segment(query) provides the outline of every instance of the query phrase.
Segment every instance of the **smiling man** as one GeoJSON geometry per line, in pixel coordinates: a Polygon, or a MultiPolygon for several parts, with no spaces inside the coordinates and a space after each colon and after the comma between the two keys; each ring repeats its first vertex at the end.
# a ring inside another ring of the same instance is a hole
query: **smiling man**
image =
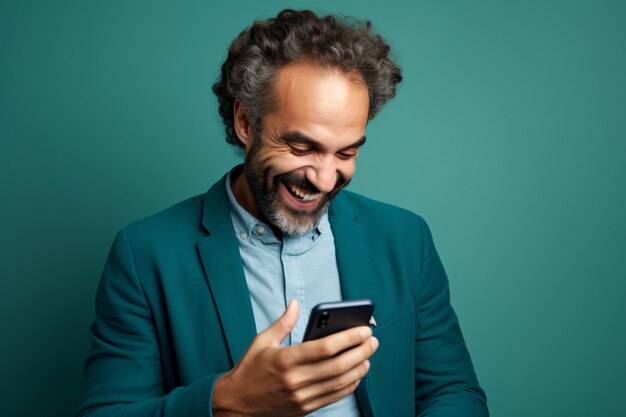
{"type": "Polygon", "coordinates": [[[233,181],[233,191],[239,203],[252,215],[268,222],[278,234],[301,235],[313,229],[326,211],[331,200],[350,180],[354,173],[359,148],[365,143],[365,129],[368,118],[369,104],[368,89],[362,76],[356,71],[346,72],[311,61],[296,62],[284,66],[277,72],[274,95],[274,109],[265,115],[261,130],[255,135],[254,127],[246,115],[245,106],[238,100],[234,101],[235,132],[247,151],[243,174],[233,181]]]}
{"type": "Polygon", "coordinates": [[[366,125],[394,95],[402,72],[389,58],[389,48],[379,36],[372,35],[369,24],[349,23],[331,16],[321,18],[309,11],[285,10],[273,19],[256,23],[233,40],[219,80],[214,87],[226,129],[227,141],[241,148],[246,158],[207,192],[122,229],[115,239],[98,290],[91,350],[85,368],[86,392],[77,416],[386,416],[479,417],[488,415],[484,394],[478,383],[453,310],[450,305],[447,279],[425,222],[414,214],[343,190],[355,173],[357,156],[365,141],[366,125]],[[317,303],[370,297],[374,301],[377,326],[352,328],[314,341],[302,342],[308,315],[317,303]]]}

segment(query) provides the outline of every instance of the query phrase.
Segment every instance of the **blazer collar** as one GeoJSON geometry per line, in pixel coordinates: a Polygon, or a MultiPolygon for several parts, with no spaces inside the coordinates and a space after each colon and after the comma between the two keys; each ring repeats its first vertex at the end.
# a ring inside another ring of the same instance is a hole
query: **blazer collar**
{"type": "Polygon", "coordinates": [[[209,235],[196,243],[205,274],[219,317],[227,343],[233,365],[241,358],[256,335],[256,327],[251,303],[240,254],[230,215],[230,205],[226,193],[226,175],[211,187],[204,197],[202,216],[202,225],[209,235]]]}
{"type": "MultiPolygon", "coordinates": [[[[334,198],[329,211],[329,218],[335,242],[336,255],[343,299],[346,300],[355,299],[372,298],[375,276],[369,249],[366,226],[359,221],[359,211],[350,200],[348,192],[342,191],[334,198]]],[[[369,386],[367,374],[355,392],[364,417],[370,417],[374,415],[369,399],[368,386],[369,386]]]]}
{"type": "Polygon", "coordinates": [[[371,262],[366,226],[359,221],[359,211],[350,200],[347,192],[341,191],[336,197],[331,204],[329,212],[329,218],[335,242],[336,254],[343,299],[371,298],[374,282],[374,274],[371,262]]]}

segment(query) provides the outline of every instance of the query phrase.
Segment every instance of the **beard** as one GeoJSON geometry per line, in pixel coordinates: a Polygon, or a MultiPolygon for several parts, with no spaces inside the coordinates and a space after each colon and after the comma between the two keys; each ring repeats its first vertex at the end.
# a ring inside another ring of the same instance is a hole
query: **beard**
{"type": "Polygon", "coordinates": [[[245,159],[244,168],[244,175],[261,211],[271,225],[277,228],[285,235],[294,236],[306,234],[317,226],[320,219],[327,211],[330,203],[342,188],[350,183],[338,174],[335,186],[329,193],[322,193],[317,204],[313,208],[306,210],[296,208],[289,204],[279,192],[279,186],[282,182],[288,191],[293,184],[309,194],[321,193],[313,184],[304,177],[291,172],[277,175],[272,179],[271,189],[268,189],[268,173],[263,168],[256,157],[260,146],[261,139],[257,138],[245,159]]]}

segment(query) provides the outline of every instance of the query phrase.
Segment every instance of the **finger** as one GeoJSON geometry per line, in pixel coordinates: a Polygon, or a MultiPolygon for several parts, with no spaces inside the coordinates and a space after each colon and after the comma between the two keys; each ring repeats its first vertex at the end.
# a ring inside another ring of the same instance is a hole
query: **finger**
{"type": "Polygon", "coordinates": [[[330,404],[336,402],[350,394],[354,392],[358,386],[360,381],[358,381],[349,385],[338,391],[335,391],[325,395],[323,395],[312,400],[305,404],[303,408],[307,413],[311,413],[311,412],[330,404]]]}
{"type": "Polygon", "coordinates": [[[370,367],[370,363],[369,360],[365,360],[354,367],[347,372],[341,374],[333,378],[329,379],[309,385],[301,389],[300,395],[307,402],[313,401],[314,399],[325,396],[329,394],[342,391],[345,388],[361,380],[367,373],[370,367]]]}
{"type": "Polygon", "coordinates": [[[279,346],[282,341],[291,331],[297,322],[299,309],[298,302],[294,299],[292,299],[283,315],[278,319],[269,327],[258,335],[257,338],[263,342],[276,346],[279,346]]]}
{"type": "Polygon", "coordinates": [[[378,347],[378,341],[375,337],[371,337],[360,345],[350,349],[334,357],[326,359],[316,363],[307,364],[302,366],[298,369],[298,374],[302,376],[303,385],[308,385],[324,381],[335,378],[350,371],[364,362],[371,357],[378,347]]]}
{"type": "Polygon", "coordinates": [[[299,364],[314,363],[334,356],[341,352],[361,344],[372,336],[371,328],[364,326],[352,328],[320,339],[305,342],[297,346],[297,349],[294,349],[294,360],[299,364]]]}

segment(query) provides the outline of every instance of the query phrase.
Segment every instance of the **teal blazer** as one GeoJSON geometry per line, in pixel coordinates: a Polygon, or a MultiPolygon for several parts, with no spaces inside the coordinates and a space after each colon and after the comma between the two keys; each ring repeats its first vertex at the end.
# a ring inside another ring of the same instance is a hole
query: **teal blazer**
{"type": "MultiPolygon", "coordinates": [[[[96,298],[96,316],[91,331],[92,345],[85,364],[85,391],[77,416],[163,416],[168,417],[211,416],[212,391],[215,380],[241,358],[256,334],[254,318],[225,190],[225,177],[205,194],[191,198],[157,214],[129,225],[117,234],[103,271],[96,298]]],[[[476,417],[488,415],[484,393],[479,386],[455,315],[450,305],[447,278],[434,246],[430,232],[423,219],[407,211],[377,202],[344,190],[331,203],[329,217],[334,236],[343,299],[371,298],[374,302],[377,325],[373,332],[380,342],[379,348],[372,358],[369,372],[355,392],[363,416],[385,416],[476,417]]]]}

